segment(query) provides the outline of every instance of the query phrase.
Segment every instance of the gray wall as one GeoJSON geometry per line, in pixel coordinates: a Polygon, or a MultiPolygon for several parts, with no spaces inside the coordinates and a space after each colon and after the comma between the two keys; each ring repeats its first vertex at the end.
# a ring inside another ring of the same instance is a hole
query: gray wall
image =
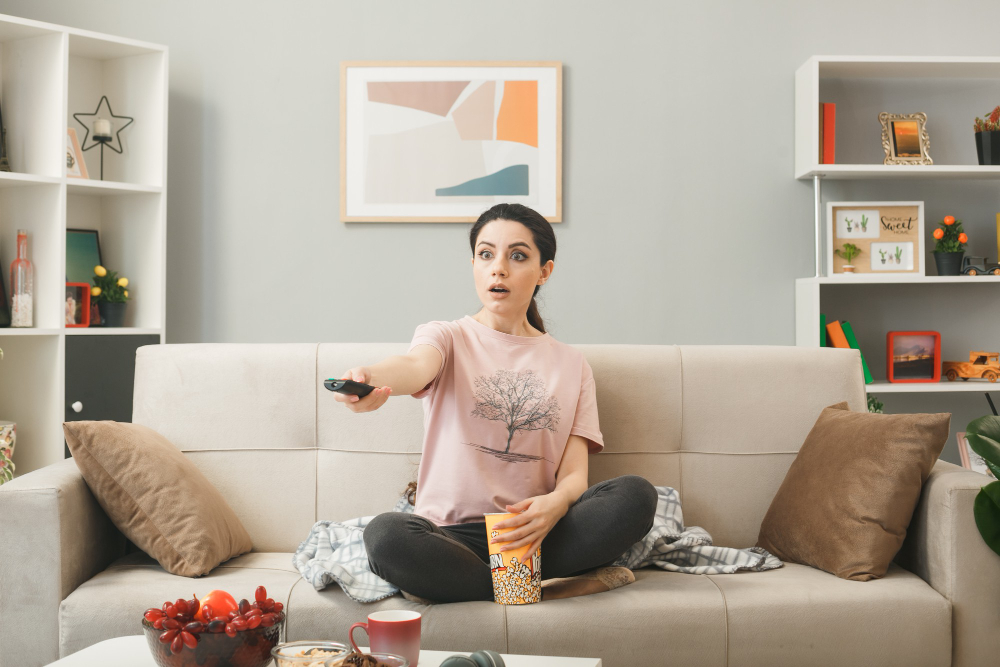
{"type": "MultiPolygon", "coordinates": [[[[454,0],[330,2],[322,1],[173,0],[155,3],[130,0],[1,0],[0,12],[167,44],[171,50],[167,341],[408,341],[416,324],[433,319],[453,319],[480,309],[471,274],[466,224],[347,224],[339,222],[339,62],[343,60],[558,60],[564,63],[564,213],[554,274],[541,293],[540,306],[551,334],[569,343],[715,343],[792,344],[794,340],[794,279],[813,274],[812,186],[793,179],[793,72],[812,54],[1000,55],[1000,45],[988,36],[1000,13],[993,0],[953,3],[842,1],[795,2],[525,1],[480,4],[454,0]],[[277,136],[266,131],[273,123],[286,129],[277,136]]],[[[922,199],[930,221],[955,211],[974,240],[969,252],[994,255],[993,213],[1000,211],[997,182],[914,181],[893,183],[834,182],[824,187],[824,199],[922,199]]],[[[914,101],[930,114],[931,157],[973,162],[971,120],[1000,102],[1000,85],[983,81],[990,89],[964,108],[905,86],[872,107],[914,101]]],[[[951,411],[958,427],[987,410],[982,395],[883,395],[888,411],[951,411]]],[[[880,160],[878,134],[849,133],[846,112],[839,152],[880,160]]],[[[876,306],[888,328],[903,328],[891,314],[913,315],[905,301],[876,306]]],[[[974,346],[1000,349],[1000,327],[984,327],[974,346]]],[[[830,101],[845,100],[859,91],[832,87],[830,101]]],[[[956,308],[937,301],[923,304],[924,310],[956,308]]],[[[879,340],[884,331],[865,331],[862,340],[879,340]]],[[[958,460],[949,441],[944,458],[958,460]]]]}

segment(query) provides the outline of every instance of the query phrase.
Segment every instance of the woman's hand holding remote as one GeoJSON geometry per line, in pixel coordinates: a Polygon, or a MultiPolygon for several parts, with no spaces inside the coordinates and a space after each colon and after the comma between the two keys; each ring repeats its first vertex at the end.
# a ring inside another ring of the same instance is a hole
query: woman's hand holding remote
{"type": "MultiPolygon", "coordinates": [[[[362,398],[352,394],[342,394],[338,392],[334,393],[335,400],[345,403],[348,408],[356,413],[373,411],[379,408],[387,401],[392,389],[389,386],[378,387],[362,398]]],[[[349,380],[366,384],[371,384],[371,372],[367,365],[351,368],[338,379],[349,380]]]]}

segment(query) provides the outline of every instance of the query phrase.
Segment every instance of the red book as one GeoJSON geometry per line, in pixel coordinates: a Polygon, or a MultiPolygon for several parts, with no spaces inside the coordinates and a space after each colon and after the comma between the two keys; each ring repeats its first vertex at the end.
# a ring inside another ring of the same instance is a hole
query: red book
{"type": "Polygon", "coordinates": [[[822,116],[822,124],[823,150],[821,163],[826,164],[835,164],[835,133],[836,105],[832,103],[822,103],[823,111],[822,116]]]}

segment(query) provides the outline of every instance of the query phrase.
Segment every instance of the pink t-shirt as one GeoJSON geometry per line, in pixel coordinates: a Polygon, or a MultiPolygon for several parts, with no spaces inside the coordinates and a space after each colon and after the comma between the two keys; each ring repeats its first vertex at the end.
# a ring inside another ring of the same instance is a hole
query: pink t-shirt
{"type": "Polygon", "coordinates": [[[604,449],[598,418],[595,384],[592,371],[582,352],[545,334],[529,338],[500,332],[467,315],[457,321],[432,321],[417,327],[408,350],[420,344],[433,345],[444,359],[437,377],[412,396],[423,399],[425,433],[419,474],[415,512],[442,526],[483,520],[483,513],[504,512],[506,505],[555,490],[555,476],[570,434],[587,438],[591,454],[604,449]]]}

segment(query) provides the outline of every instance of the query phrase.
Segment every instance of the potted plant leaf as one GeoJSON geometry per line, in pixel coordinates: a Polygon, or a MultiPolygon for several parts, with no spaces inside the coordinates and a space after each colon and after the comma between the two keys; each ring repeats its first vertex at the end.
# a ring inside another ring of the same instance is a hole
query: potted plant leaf
{"type": "MultiPolygon", "coordinates": [[[[993,481],[982,488],[974,501],[974,515],[977,527],[987,545],[1000,556],[1000,481],[993,481]]],[[[1000,417],[989,415],[972,421],[967,426],[966,437],[972,450],[982,457],[993,474],[1000,480],[1000,417]]]]}
{"type": "Polygon", "coordinates": [[[97,303],[103,320],[103,326],[112,327],[124,327],[125,310],[129,296],[127,288],[129,282],[127,278],[118,276],[115,271],[109,271],[104,267],[99,265],[94,267],[95,276],[93,280],[94,285],[91,289],[92,302],[97,303]]]}
{"type": "Polygon", "coordinates": [[[850,243],[845,243],[842,249],[835,249],[835,253],[847,262],[842,268],[845,273],[853,273],[855,268],[852,264],[852,260],[861,254],[861,249],[854,244],[850,243]]]}
{"type": "Polygon", "coordinates": [[[932,234],[936,242],[934,252],[935,261],[939,276],[955,276],[960,275],[965,246],[968,239],[962,228],[962,222],[949,215],[944,217],[932,234]]]}
{"type": "Polygon", "coordinates": [[[998,106],[988,114],[985,120],[976,116],[974,123],[975,136],[979,165],[1000,165],[1000,106],[998,106]]]}

